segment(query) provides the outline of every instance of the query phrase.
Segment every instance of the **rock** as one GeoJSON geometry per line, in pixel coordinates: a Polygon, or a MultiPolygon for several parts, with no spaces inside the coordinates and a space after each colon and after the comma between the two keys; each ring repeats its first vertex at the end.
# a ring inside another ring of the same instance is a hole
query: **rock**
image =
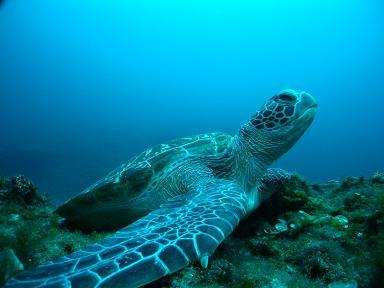
{"type": "Polygon", "coordinates": [[[339,264],[344,254],[338,244],[326,241],[315,241],[307,244],[303,247],[301,252],[296,257],[295,263],[298,267],[308,278],[313,279],[320,279],[324,281],[331,281],[335,279],[343,278],[346,276],[341,265],[339,264]]]}
{"type": "Polygon", "coordinates": [[[331,179],[333,180],[328,180],[324,185],[323,183],[323,187],[325,187],[329,189],[334,188],[340,185],[340,181],[339,180],[331,179]]]}
{"type": "Polygon", "coordinates": [[[273,245],[273,241],[271,241],[255,238],[257,239],[251,239],[250,242],[250,250],[253,255],[269,258],[272,257],[279,255],[280,251],[273,245]]]}
{"type": "Polygon", "coordinates": [[[217,282],[225,284],[230,283],[235,276],[233,271],[236,271],[236,267],[231,263],[225,259],[219,259],[219,260],[212,262],[209,269],[209,274],[211,278],[211,279],[215,279],[217,282]]]}
{"type": "Polygon", "coordinates": [[[279,219],[279,223],[275,224],[274,227],[277,233],[282,233],[288,231],[288,227],[286,221],[285,221],[281,219],[279,219]]]}
{"type": "Polygon", "coordinates": [[[36,200],[40,200],[40,198],[38,195],[36,186],[29,180],[24,176],[20,175],[18,176],[12,177],[11,182],[12,184],[10,193],[15,197],[20,198],[25,202],[25,203],[30,204],[36,200]]]}
{"type": "Polygon", "coordinates": [[[20,175],[9,178],[2,176],[0,178],[0,200],[9,201],[28,204],[29,205],[35,203],[41,203],[45,201],[39,194],[36,186],[29,180],[24,176],[20,175]]]}
{"type": "Polygon", "coordinates": [[[240,288],[253,288],[254,286],[254,281],[250,280],[251,279],[247,279],[245,280],[241,283],[240,288]]]}
{"type": "Polygon", "coordinates": [[[359,193],[354,193],[351,195],[347,195],[344,200],[344,207],[346,211],[351,211],[362,208],[362,206],[366,204],[366,201],[364,196],[359,193]]]}
{"type": "Polygon", "coordinates": [[[363,239],[364,237],[364,233],[360,232],[357,232],[355,236],[357,240],[358,239],[363,239]]]}
{"type": "Polygon", "coordinates": [[[352,280],[353,281],[340,281],[331,283],[326,287],[331,288],[358,288],[358,283],[356,281],[352,280]]]}
{"type": "Polygon", "coordinates": [[[22,217],[18,214],[10,214],[9,221],[12,222],[18,222],[21,218],[22,217]]]}
{"type": "Polygon", "coordinates": [[[291,227],[292,226],[288,226],[288,224],[285,220],[279,219],[278,218],[279,222],[274,225],[273,227],[269,227],[266,229],[264,229],[264,233],[272,235],[282,235],[287,234],[290,232],[290,228],[292,228],[296,230],[296,226],[294,225],[291,227]]]}
{"type": "Polygon", "coordinates": [[[24,270],[24,266],[18,258],[15,253],[13,249],[12,249],[7,248],[0,252],[0,285],[2,285],[17,272],[23,270],[24,270]]]}
{"type": "Polygon", "coordinates": [[[384,219],[384,212],[380,210],[377,210],[372,214],[367,217],[366,221],[365,225],[366,224],[365,230],[366,234],[371,235],[378,235],[384,219]]]}
{"type": "Polygon", "coordinates": [[[384,184],[384,173],[376,172],[371,176],[371,182],[374,184],[384,184]]]}
{"type": "Polygon", "coordinates": [[[310,202],[308,195],[310,189],[306,181],[305,181],[300,177],[293,175],[287,184],[284,185],[272,198],[275,211],[295,211],[299,210],[309,202],[310,202]]]}
{"type": "Polygon", "coordinates": [[[297,226],[301,228],[302,227],[309,224],[309,223],[313,223],[316,219],[316,217],[309,214],[302,210],[300,210],[296,215],[295,219],[294,217],[296,224],[297,222],[297,226]]]}
{"type": "Polygon", "coordinates": [[[320,184],[316,183],[315,184],[311,184],[313,185],[311,186],[313,190],[317,191],[318,192],[322,192],[322,189],[320,184]]]}
{"type": "MultiPolygon", "coordinates": [[[[379,183],[381,175],[370,178],[361,185],[361,178],[355,177],[349,183],[357,184],[346,191],[341,191],[339,182],[308,186],[297,177],[283,187],[269,203],[265,203],[254,213],[244,220],[231,236],[226,239],[210,260],[209,269],[201,269],[200,265],[192,265],[170,276],[163,278],[149,287],[170,287],[175,288],[198,287],[284,288],[288,287],[303,288],[311,287],[346,288],[364,287],[381,287],[384,268],[384,186],[379,183]]],[[[28,268],[69,253],[104,238],[110,234],[86,234],[67,229],[60,218],[53,212],[55,207],[49,204],[49,200],[39,203],[32,201],[33,205],[26,205],[26,199],[40,199],[27,196],[33,194],[34,189],[30,181],[20,177],[0,177],[0,252],[0,280],[2,281],[22,268],[20,261],[28,268]],[[12,201],[8,201],[3,197],[9,197],[12,201]]]]}
{"type": "Polygon", "coordinates": [[[354,187],[356,187],[360,186],[365,183],[363,182],[365,181],[364,177],[353,177],[351,176],[344,179],[341,184],[341,190],[348,190],[354,187]]]}
{"type": "Polygon", "coordinates": [[[4,187],[6,184],[6,177],[1,175],[0,176],[0,189],[4,188],[4,187]]]}
{"type": "Polygon", "coordinates": [[[6,195],[8,191],[7,184],[7,178],[5,176],[1,176],[0,174],[0,199],[1,199],[5,198],[5,194],[6,195]]]}
{"type": "Polygon", "coordinates": [[[347,218],[345,216],[341,215],[336,215],[338,216],[333,217],[332,223],[335,227],[339,228],[346,229],[349,227],[349,222],[347,218]]]}
{"type": "Polygon", "coordinates": [[[292,266],[288,265],[287,265],[286,269],[285,269],[288,274],[293,274],[297,273],[296,268],[295,270],[292,266]]]}
{"type": "Polygon", "coordinates": [[[306,205],[309,200],[307,193],[303,190],[296,189],[290,190],[287,189],[282,196],[279,202],[281,203],[278,203],[282,206],[282,210],[289,211],[293,211],[301,209],[304,205],[306,205]]]}
{"type": "Polygon", "coordinates": [[[275,278],[271,280],[270,287],[273,288],[287,288],[287,285],[283,283],[278,279],[275,278]]]}

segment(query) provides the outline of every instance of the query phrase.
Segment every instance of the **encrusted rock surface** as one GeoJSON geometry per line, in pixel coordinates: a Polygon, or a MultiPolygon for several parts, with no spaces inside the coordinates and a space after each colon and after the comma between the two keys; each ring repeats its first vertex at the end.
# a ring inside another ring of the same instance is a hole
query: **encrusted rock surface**
{"type": "MultiPolygon", "coordinates": [[[[275,288],[328,287],[332,288],[381,287],[381,276],[384,272],[384,174],[376,173],[369,177],[349,177],[341,181],[331,181],[324,184],[310,184],[299,176],[294,176],[288,184],[253,214],[243,221],[229,238],[225,240],[210,260],[208,268],[204,269],[197,263],[146,287],[234,287],[248,288],[252,287],[275,288]]],[[[79,231],[71,231],[58,225],[58,217],[54,213],[55,208],[46,197],[41,196],[34,185],[23,176],[7,177],[0,176],[0,268],[0,284],[21,269],[28,268],[69,253],[105,237],[108,233],[99,233],[85,234],[79,231]]]]}

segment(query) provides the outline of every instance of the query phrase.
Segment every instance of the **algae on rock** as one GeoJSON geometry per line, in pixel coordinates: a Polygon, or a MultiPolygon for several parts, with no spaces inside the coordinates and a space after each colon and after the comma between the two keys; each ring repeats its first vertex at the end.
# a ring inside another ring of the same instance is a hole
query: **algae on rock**
{"type": "MultiPolygon", "coordinates": [[[[370,177],[349,177],[341,182],[333,181],[323,184],[310,184],[299,176],[293,176],[289,183],[240,224],[238,228],[221,244],[210,260],[209,269],[203,269],[198,263],[146,286],[149,287],[252,287],[269,288],[340,287],[356,283],[360,288],[380,287],[384,268],[384,180],[383,174],[376,173],[370,177]]],[[[11,178],[0,177],[0,251],[0,267],[8,267],[0,271],[0,281],[4,281],[19,269],[16,259],[26,268],[34,266],[69,253],[105,237],[107,233],[84,234],[79,231],[71,231],[58,225],[58,216],[54,213],[55,207],[37,193],[24,193],[8,194],[17,181],[12,182],[11,178]],[[25,199],[20,195],[37,195],[36,198],[25,199]],[[14,257],[7,257],[13,253],[14,257]]],[[[24,179],[18,182],[27,184],[16,186],[32,192],[34,188],[24,179]]]]}
{"type": "Polygon", "coordinates": [[[0,285],[4,284],[4,282],[16,272],[22,268],[27,269],[67,254],[104,238],[108,234],[102,233],[84,234],[79,231],[72,232],[66,229],[61,229],[57,224],[57,217],[54,212],[55,208],[52,204],[38,193],[37,189],[30,181],[25,178],[15,177],[8,179],[4,177],[5,186],[7,190],[0,199],[0,268],[0,285]],[[18,259],[22,265],[15,265],[15,259],[18,259]],[[9,257],[12,252],[15,257],[9,257]]]}

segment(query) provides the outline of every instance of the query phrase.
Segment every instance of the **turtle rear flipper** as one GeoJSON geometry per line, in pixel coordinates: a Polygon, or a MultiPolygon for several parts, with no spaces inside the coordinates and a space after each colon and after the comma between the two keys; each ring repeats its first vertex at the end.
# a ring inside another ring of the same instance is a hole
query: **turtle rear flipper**
{"type": "Polygon", "coordinates": [[[115,230],[120,229],[157,209],[172,195],[179,195],[182,191],[174,191],[169,195],[163,195],[165,191],[170,191],[168,178],[172,177],[172,173],[180,166],[184,166],[190,158],[197,159],[204,159],[216,156],[224,151],[232,136],[225,133],[208,133],[177,139],[149,148],[138,155],[133,157],[115,169],[103,178],[79,194],[73,197],[57,208],[57,213],[66,220],[71,226],[82,230],[115,230]]]}
{"type": "Polygon", "coordinates": [[[208,257],[215,251],[218,246],[234,229],[245,215],[247,202],[246,195],[240,186],[234,182],[222,179],[211,178],[202,180],[190,193],[170,199],[157,210],[152,212],[145,217],[122,229],[113,236],[69,255],[58,259],[53,262],[19,274],[7,283],[6,288],[25,287],[139,287],[181,269],[194,261],[200,260],[203,266],[208,265],[208,257]]]}
{"type": "Polygon", "coordinates": [[[146,215],[154,209],[149,205],[139,205],[136,200],[138,196],[148,184],[153,176],[153,170],[149,167],[133,167],[122,171],[119,169],[109,174],[105,178],[70,200],[58,207],[56,211],[61,217],[65,218],[67,223],[71,226],[84,230],[94,230],[98,231],[119,229],[127,225],[146,215]]]}

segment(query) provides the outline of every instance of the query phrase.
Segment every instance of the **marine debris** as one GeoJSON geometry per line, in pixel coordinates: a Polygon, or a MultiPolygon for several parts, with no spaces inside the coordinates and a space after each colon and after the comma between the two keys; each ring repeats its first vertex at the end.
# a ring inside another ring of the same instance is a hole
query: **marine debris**
{"type": "MultiPolygon", "coordinates": [[[[343,288],[356,287],[381,287],[380,279],[384,272],[384,174],[376,173],[369,177],[349,177],[340,182],[332,181],[322,184],[311,184],[299,176],[293,176],[290,182],[254,213],[242,222],[229,238],[224,241],[217,251],[210,259],[207,270],[197,263],[147,286],[152,287],[239,287],[243,288],[254,287],[266,288],[313,287],[343,288]]],[[[85,234],[80,231],[73,231],[59,225],[59,218],[54,212],[54,207],[46,196],[42,196],[31,182],[23,176],[8,177],[0,176],[0,285],[17,272],[69,253],[106,237],[108,233],[97,233],[85,234]]]]}

